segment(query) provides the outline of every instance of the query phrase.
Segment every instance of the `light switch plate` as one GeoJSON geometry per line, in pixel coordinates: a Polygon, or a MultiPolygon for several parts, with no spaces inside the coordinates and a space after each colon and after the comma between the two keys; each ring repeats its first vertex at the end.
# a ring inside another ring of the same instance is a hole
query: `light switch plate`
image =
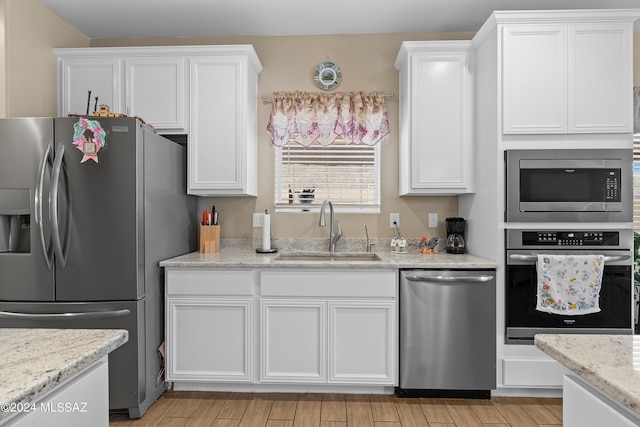
{"type": "Polygon", "coordinates": [[[259,228],[263,227],[264,214],[260,213],[253,213],[252,216],[252,224],[254,228],[259,228]]]}

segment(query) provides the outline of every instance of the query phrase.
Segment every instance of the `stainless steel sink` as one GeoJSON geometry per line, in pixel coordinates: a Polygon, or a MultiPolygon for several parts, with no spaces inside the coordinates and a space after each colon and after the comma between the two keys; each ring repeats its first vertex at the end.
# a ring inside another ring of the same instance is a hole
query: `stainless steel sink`
{"type": "Polygon", "coordinates": [[[295,261],[318,262],[324,262],[341,261],[345,262],[368,261],[381,261],[380,257],[374,253],[282,253],[273,260],[278,261],[295,261]]]}

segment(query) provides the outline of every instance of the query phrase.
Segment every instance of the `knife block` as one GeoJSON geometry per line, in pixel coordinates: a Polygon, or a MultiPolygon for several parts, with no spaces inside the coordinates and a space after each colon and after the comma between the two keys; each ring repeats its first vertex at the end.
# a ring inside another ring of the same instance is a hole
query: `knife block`
{"type": "Polygon", "coordinates": [[[215,253],[219,252],[220,246],[220,226],[208,225],[200,225],[199,232],[199,253],[215,253]]]}

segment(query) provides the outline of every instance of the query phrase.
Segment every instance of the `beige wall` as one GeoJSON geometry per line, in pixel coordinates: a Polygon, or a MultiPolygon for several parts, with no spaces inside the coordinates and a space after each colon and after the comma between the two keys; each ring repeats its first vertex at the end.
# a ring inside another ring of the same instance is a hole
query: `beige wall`
{"type": "MultiPolygon", "coordinates": [[[[0,0],[0,74],[0,99],[0,114],[8,117],[55,115],[55,59],[51,49],[57,47],[154,45],[221,44],[252,43],[265,67],[259,78],[259,95],[268,95],[277,90],[317,90],[312,82],[311,73],[314,65],[329,58],[343,69],[343,81],[338,90],[379,90],[398,95],[398,76],[393,64],[402,40],[426,40],[471,39],[473,33],[436,33],[340,36],[196,38],[119,39],[89,40],[49,11],[36,0],[0,0]],[[7,46],[2,45],[3,36],[7,46]]],[[[457,197],[398,197],[398,100],[387,103],[392,133],[382,145],[382,210],[380,214],[338,214],[347,237],[363,237],[363,225],[367,224],[371,235],[375,237],[391,237],[395,232],[388,227],[388,213],[400,212],[402,234],[407,237],[444,235],[444,218],[457,214],[457,197]],[[427,215],[431,211],[440,215],[440,225],[437,231],[427,228],[427,215]]],[[[251,228],[251,212],[273,211],[273,186],[274,154],[265,130],[270,106],[259,103],[259,194],[257,198],[199,198],[199,209],[209,208],[213,203],[222,214],[222,237],[260,237],[260,229],[251,228]]],[[[325,237],[328,230],[317,227],[317,214],[301,213],[297,214],[274,214],[272,218],[273,234],[277,237],[325,237]]],[[[640,86],[640,34],[634,34],[634,84],[640,86]]]]}
{"type": "MultiPolygon", "coordinates": [[[[301,37],[261,37],[92,40],[91,46],[218,44],[248,43],[254,46],[264,68],[259,77],[259,96],[269,96],[275,90],[301,90],[318,91],[312,80],[312,73],[315,65],[328,59],[340,66],[343,73],[342,84],[335,90],[352,91],[370,91],[375,90],[396,94],[396,99],[388,102],[387,106],[390,120],[391,134],[382,144],[381,214],[338,214],[346,237],[364,238],[364,223],[368,226],[370,237],[392,237],[395,231],[389,227],[389,212],[399,212],[401,233],[407,237],[445,235],[444,218],[457,215],[457,197],[398,197],[398,74],[393,65],[402,40],[471,39],[472,33],[440,34],[423,34],[305,36],[301,37]],[[437,230],[427,228],[429,212],[438,212],[441,226],[437,230]]],[[[251,214],[255,212],[274,211],[274,152],[265,128],[271,107],[260,102],[258,112],[259,166],[258,198],[200,198],[199,209],[206,209],[214,205],[221,213],[222,237],[259,237],[261,230],[251,228],[251,214]]],[[[328,229],[318,227],[318,213],[274,213],[271,218],[274,237],[326,237],[328,229]]]]}
{"type": "Polygon", "coordinates": [[[51,48],[60,47],[87,47],[90,40],[50,11],[37,0],[0,0],[0,39],[4,40],[0,52],[0,78],[2,82],[0,86],[0,117],[45,116],[52,116],[56,114],[56,60],[51,48]]]}

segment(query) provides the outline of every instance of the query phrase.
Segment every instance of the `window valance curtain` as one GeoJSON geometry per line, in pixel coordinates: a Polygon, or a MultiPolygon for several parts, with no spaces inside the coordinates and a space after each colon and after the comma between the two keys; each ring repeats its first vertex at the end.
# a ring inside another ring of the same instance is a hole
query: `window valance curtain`
{"type": "Polygon", "coordinates": [[[314,92],[292,91],[294,92],[273,92],[272,109],[267,127],[273,145],[284,146],[292,140],[307,147],[315,142],[328,146],[339,138],[350,144],[359,144],[374,145],[386,137],[389,132],[388,117],[383,93],[377,92],[368,93],[356,92],[318,93],[314,92]]]}

